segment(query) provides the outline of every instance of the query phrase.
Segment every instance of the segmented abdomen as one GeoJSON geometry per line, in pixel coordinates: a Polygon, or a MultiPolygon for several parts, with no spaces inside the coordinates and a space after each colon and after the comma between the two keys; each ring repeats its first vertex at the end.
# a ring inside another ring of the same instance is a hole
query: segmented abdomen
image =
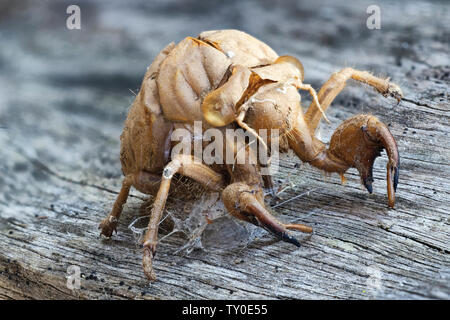
{"type": "Polygon", "coordinates": [[[227,71],[231,65],[240,65],[246,67],[251,67],[273,63],[279,57],[271,48],[259,40],[243,32],[235,30],[222,30],[218,31],[209,31],[201,33],[198,38],[187,37],[176,46],[162,63],[157,80],[160,103],[165,117],[173,121],[191,122],[202,119],[201,103],[206,95],[211,91],[217,88],[219,84],[224,83],[225,78],[230,75],[227,71]]]}

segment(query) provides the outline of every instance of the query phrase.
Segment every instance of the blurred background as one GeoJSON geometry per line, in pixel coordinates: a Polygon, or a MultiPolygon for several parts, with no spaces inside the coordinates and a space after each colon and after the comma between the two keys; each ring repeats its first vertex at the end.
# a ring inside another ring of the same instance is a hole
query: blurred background
{"type": "MultiPolygon", "coordinates": [[[[292,0],[208,1],[179,0],[127,1],[51,1],[1,0],[0,5],[0,126],[7,127],[10,135],[16,135],[15,130],[20,130],[17,139],[25,138],[24,145],[33,145],[36,152],[49,161],[54,157],[65,156],[60,153],[52,155],[45,151],[47,147],[72,148],[76,145],[78,149],[94,148],[118,150],[118,137],[129,106],[138,90],[145,71],[159,51],[170,42],[177,42],[189,35],[196,35],[205,30],[232,28],[243,30],[267,43],[280,54],[289,54],[298,57],[305,66],[306,74],[305,82],[310,83],[318,90],[331,73],[347,66],[370,70],[376,74],[394,76],[397,70],[415,71],[435,65],[448,65],[449,21],[449,7],[446,2],[398,1],[296,1],[292,0]],[[367,8],[375,3],[381,10],[381,30],[370,30],[366,25],[368,17],[367,8]],[[67,28],[66,21],[70,15],[65,12],[70,4],[77,4],[81,10],[80,30],[67,28]],[[113,143],[105,147],[105,139],[113,143]]],[[[88,170],[101,171],[110,176],[120,176],[117,159],[106,157],[102,162],[115,162],[113,166],[83,167],[82,154],[73,152],[67,161],[88,170]]],[[[348,98],[345,92],[337,103],[348,98]]],[[[401,85],[404,78],[395,80],[401,85]]],[[[304,95],[304,100],[309,101],[308,95],[304,95]]]]}

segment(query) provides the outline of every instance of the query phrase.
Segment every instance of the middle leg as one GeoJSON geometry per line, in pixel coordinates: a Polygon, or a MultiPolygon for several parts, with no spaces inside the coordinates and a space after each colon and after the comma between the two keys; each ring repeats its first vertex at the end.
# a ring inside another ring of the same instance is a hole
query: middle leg
{"type": "Polygon", "coordinates": [[[335,98],[345,87],[347,80],[351,79],[368,84],[373,87],[384,96],[391,96],[400,101],[403,96],[402,92],[398,86],[387,79],[382,79],[373,75],[366,71],[362,71],[351,68],[346,68],[333,74],[320,90],[318,96],[318,101],[320,105],[318,105],[316,100],[313,100],[305,114],[305,119],[309,127],[310,132],[313,136],[323,114],[335,98]]]}
{"type": "Polygon", "coordinates": [[[144,272],[150,281],[157,279],[152,266],[152,260],[156,252],[158,229],[168,195],[172,178],[174,174],[178,173],[191,178],[201,183],[210,190],[219,191],[223,189],[224,184],[224,180],[222,175],[214,171],[209,167],[194,160],[193,156],[182,155],[175,158],[166,165],[163,171],[162,177],[158,193],[157,193],[151,213],[147,232],[144,237],[143,248],[144,246],[143,259],[143,264],[144,272]]]}

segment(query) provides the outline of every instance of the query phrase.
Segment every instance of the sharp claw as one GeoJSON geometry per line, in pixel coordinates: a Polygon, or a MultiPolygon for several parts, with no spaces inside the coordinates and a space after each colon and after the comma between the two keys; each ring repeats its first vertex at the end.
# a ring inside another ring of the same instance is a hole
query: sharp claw
{"type": "Polygon", "coordinates": [[[312,228],[304,225],[298,224],[283,224],[280,222],[267,211],[252,194],[245,192],[241,194],[241,198],[240,200],[243,205],[242,206],[243,211],[251,213],[253,216],[247,218],[247,221],[251,222],[265,229],[276,236],[283,241],[296,245],[298,247],[300,247],[300,243],[297,239],[290,235],[287,229],[293,229],[308,233],[312,233],[312,228]]]}
{"type": "Polygon", "coordinates": [[[396,99],[399,104],[402,98],[403,98],[403,94],[401,90],[396,84],[392,83],[390,83],[386,92],[382,94],[386,97],[389,96],[390,96],[396,99]]]}
{"type": "Polygon", "coordinates": [[[99,229],[101,230],[100,235],[103,235],[108,238],[111,238],[114,231],[117,233],[116,227],[112,226],[108,219],[105,223],[105,221],[100,224],[98,228],[99,229]]]}
{"type": "Polygon", "coordinates": [[[387,165],[387,181],[388,199],[388,203],[389,207],[393,208],[395,203],[395,195],[397,188],[399,177],[399,159],[396,166],[394,166],[390,164],[387,165]]]}
{"type": "Polygon", "coordinates": [[[374,181],[372,177],[366,177],[368,178],[363,178],[363,181],[364,185],[370,194],[374,193],[373,192],[373,188],[372,185],[373,181],[374,181]]]}
{"type": "MultiPolygon", "coordinates": [[[[385,149],[388,157],[387,172],[387,182],[388,204],[389,207],[393,208],[395,203],[395,193],[397,188],[399,176],[399,163],[400,163],[397,145],[394,138],[390,132],[387,126],[377,119],[373,117],[368,119],[367,124],[368,129],[367,132],[372,140],[377,142],[379,146],[385,149]]],[[[373,155],[372,164],[378,154],[374,153],[373,155]]]]}
{"type": "Polygon", "coordinates": [[[398,166],[395,168],[393,169],[395,170],[394,175],[394,190],[396,193],[399,177],[399,163],[398,166]]]}
{"type": "Polygon", "coordinates": [[[281,240],[295,245],[299,248],[301,246],[299,241],[294,237],[289,234],[282,224],[265,224],[261,223],[257,218],[258,224],[258,225],[273,234],[281,240]]]}
{"type": "Polygon", "coordinates": [[[392,172],[393,168],[388,164],[387,169],[387,185],[388,199],[388,203],[389,207],[393,208],[395,203],[395,193],[393,185],[392,172]]]}
{"type": "Polygon", "coordinates": [[[152,259],[154,258],[154,254],[152,252],[149,247],[144,247],[143,258],[143,266],[144,272],[146,276],[149,281],[155,281],[156,279],[156,275],[153,269],[152,264],[152,259]]]}
{"type": "Polygon", "coordinates": [[[290,235],[286,232],[282,234],[281,239],[286,242],[293,244],[298,247],[301,247],[301,245],[299,241],[297,239],[290,235]]]}
{"type": "Polygon", "coordinates": [[[259,226],[265,229],[276,236],[281,240],[295,245],[299,248],[301,246],[300,242],[294,237],[289,234],[282,226],[276,226],[268,224],[264,225],[260,223],[259,222],[259,226]]]}
{"type": "MultiPolygon", "coordinates": [[[[382,149],[385,149],[388,157],[387,174],[387,181],[388,203],[389,207],[394,208],[395,198],[399,177],[399,166],[400,162],[397,145],[395,140],[387,126],[375,117],[368,115],[360,115],[351,118],[344,122],[335,132],[330,142],[330,152],[336,157],[350,166],[358,169],[363,184],[370,194],[373,192],[373,176],[372,172],[375,159],[379,156],[382,149]]],[[[399,96],[401,95],[401,91],[397,90],[397,86],[393,86],[391,91],[399,96]]]]}

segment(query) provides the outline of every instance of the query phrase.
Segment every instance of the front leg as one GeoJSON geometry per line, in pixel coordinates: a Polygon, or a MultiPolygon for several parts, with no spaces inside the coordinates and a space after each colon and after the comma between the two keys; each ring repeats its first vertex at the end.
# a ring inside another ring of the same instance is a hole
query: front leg
{"type": "Polygon", "coordinates": [[[236,163],[227,165],[233,183],[227,186],[222,193],[222,199],[225,206],[230,214],[239,219],[248,222],[265,229],[283,241],[291,243],[297,246],[301,246],[298,240],[288,233],[288,229],[311,233],[313,228],[302,224],[285,224],[276,219],[269,210],[265,207],[264,200],[264,194],[262,188],[262,183],[266,184],[270,180],[270,176],[261,176],[257,161],[256,153],[248,145],[244,147],[240,143],[234,144],[234,142],[226,141],[229,145],[229,150],[235,149],[235,151],[245,147],[245,163],[240,164],[236,163]]]}
{"type": "Polygon", "coordinates": [[[388,157],[387,169],[387,185],[388,201],[389,207],[393,208],[395,203],[395,192],[398,184],[400,161],[396,142],[389,130],[387,126],[375,117],[370,115],[357,115],[343,122],[336,130],[331,139],[330,143],[329,152],[349,165],[356,168],[360,174],[362,182],[367,189],[369,193],[372,193],[373,172],[373,165],[375,160],[380,154],[383,149],[385,149],[388,157]]]}
{"type": "Polygon", "coordinates": [[[302,224],[284,224],[274,217],[265,207],[262,195],[262,191],[259,186],[251,185],[244,182],[237,182],[227,186],[222,193],[222,196],[224,204],[230,214],[239,219],[248,222],[265,229],[283,241],[293,244],[300,247],[300,243],[296,238],[289,234],[288,229],[295,230],[307,233],[312,233],[312,228],[302,224]]]}
{"type": "Polygon", "coordinates": [[[323,143],[310,135],[307,125],[301,117],[298,121],[298,123],[289,136],[289,142],[290,146],[301,160],[327,172],[337,172],[343,177],[344,172],[350,167],[354,167],[359,171],[362,182],[369,192],[372,193],[372,185],[373,179],[372,172],[375,159],[379,156],[381,151],[385,148],[389,160],[387,166],[387,183],[388,203],[389,207],[394,207],[395,201],[395,192],[398,184],[400,160],[396,142],[386,125],[375,117],[370,115],[357,115],[343,122],[336,130],[331,139],[328,151],[323,143]]]}

